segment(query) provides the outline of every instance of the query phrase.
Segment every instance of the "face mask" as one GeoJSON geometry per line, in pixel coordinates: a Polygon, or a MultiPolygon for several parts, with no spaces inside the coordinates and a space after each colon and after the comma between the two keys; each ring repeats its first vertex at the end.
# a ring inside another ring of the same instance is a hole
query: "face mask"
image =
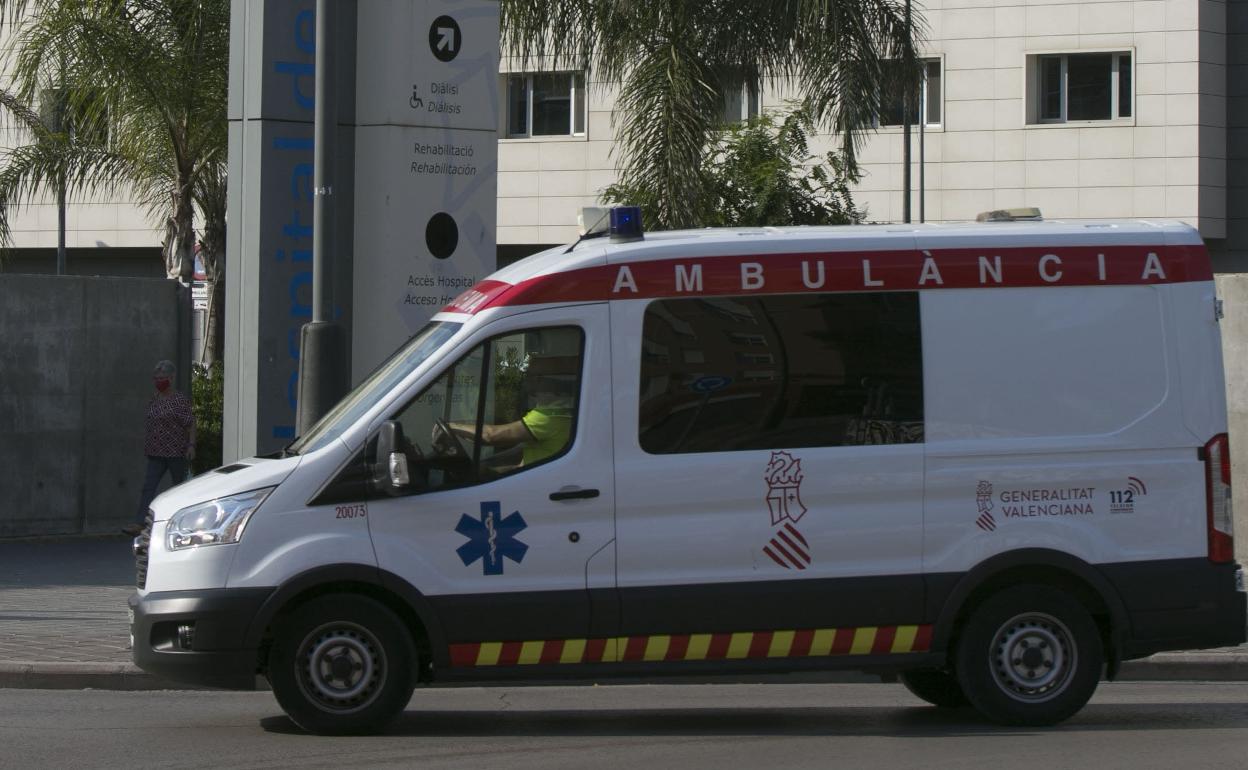
{"type": "Polygon", "coordinates": [[[163,392],[167,390],[170,386],[170,379],[155,379],[155,386],[157,390],[163,392]]]}

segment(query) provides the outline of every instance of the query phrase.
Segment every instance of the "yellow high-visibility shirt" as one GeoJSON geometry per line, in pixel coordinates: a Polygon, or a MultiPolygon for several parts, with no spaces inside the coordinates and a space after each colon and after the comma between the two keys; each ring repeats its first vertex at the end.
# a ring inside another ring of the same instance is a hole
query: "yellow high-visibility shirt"
{"type": "Polygon", "coordinates": [[[568,443],[574,415],[573,409],[541,408],[531,410],[522,417],[523,423],[532,435],[534,440],[526,443],[523,450],[522,465],[526,466],[534,464],[559,453],[568,443]]]}

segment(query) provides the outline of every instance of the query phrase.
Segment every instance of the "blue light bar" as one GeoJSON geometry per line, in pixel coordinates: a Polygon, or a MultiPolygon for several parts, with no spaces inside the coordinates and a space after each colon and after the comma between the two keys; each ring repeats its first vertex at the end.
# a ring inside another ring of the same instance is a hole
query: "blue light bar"
{"type": "Polygon", "coordinates": [[[609,233],[612,241],[623,242],[641,240],[644,236],[641,208],[637,206],[623,206],[610,209],[610,222],[609,233]]]}

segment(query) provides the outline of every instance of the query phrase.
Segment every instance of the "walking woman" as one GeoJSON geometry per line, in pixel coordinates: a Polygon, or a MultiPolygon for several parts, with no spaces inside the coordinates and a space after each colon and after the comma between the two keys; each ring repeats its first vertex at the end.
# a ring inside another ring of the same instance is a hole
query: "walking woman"
{"type": "Polygon", "coordinates": [[[156,366],[153,373],[154,393],[147,407],[145,419],[144,451],[147,461],[145,477],[135,523],[122,529],[126,534],[137,536],[141,531],[149,506],[164,475],[167,471],[174,486],[186,479],[189,461],[194,457],[195,427],[191,403],[185,395],[172,386],[176,369],[173,363],[163,359],[156,366]]]}

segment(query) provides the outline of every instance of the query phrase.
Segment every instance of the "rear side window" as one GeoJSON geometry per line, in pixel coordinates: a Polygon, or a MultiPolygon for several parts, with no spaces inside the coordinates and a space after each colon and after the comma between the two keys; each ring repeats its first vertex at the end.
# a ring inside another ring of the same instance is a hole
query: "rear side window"
{"type": "MultiPolygon", "coordinates": [[[[931,334],[927,345],[929,398],[927,420],[927,442],[1105,435],[1120,431],[1142,419],[1179,394],[1176,373],[1166,359],[1167,323],[1159,286],[1086,286],[1037,290],[1015,289],[930,292],[925,301],[925,319],[929,328],[949,331],[931,334]]],[[[1192,344],[1180,331],[1179,344],[1192,344]]]]}
{"type": "Polygon", "coordinates": [[[642,449],[651,454],[666,454],[783,448],[914,443],[923,441],[922,352],[917,292],[861,294],[815,294],[738,298],[686,298],[656,301],[648,307],[644,318],[640,389],[639,438],[642,449]]]}

